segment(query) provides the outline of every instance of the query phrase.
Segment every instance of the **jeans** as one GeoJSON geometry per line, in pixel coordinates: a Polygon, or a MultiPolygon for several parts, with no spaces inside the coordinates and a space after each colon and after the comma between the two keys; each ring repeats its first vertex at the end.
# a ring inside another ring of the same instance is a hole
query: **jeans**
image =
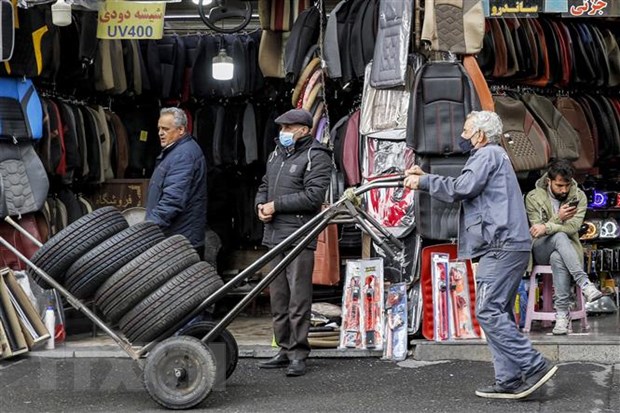
{"type": "Polygon", "coordinates": [[[557,312],[568,312],[571,305],[571,279],[574,279],[577,284],[582,287],[588,283],[588,277],[583,268],[577,252],[566,233],[560,232],[551,235],[536,239],[533,244],[533,255],[536,263],[542,265],[551,265],[553,275],[554,295],[554,306],[557,312]]]}
{"type": "Polygon", "coordinates": [[[546,362],[539,352],[534,349],[529,339],[520,332],[514,320],[513,310],[517,291],[520,281],[527,268],[530,253],[526,251],[511,251],[491,250],[480,258],[476,278],[477,287],[476,300],[476,316],[481,327],[486,335],[488,345],[491,352],[495,371],[495,381],[497,385],[510,389],[518,387],[521,383],[524,375],[528,377],[545,367],[546,362]]]}

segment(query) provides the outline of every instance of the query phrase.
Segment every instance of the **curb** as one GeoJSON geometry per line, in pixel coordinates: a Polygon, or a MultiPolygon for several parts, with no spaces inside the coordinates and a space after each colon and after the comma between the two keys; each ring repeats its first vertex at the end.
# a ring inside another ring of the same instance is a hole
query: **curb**
{"type": "MultiPolygon", "coordinates": [[[[620,343],[616,341],[594,342],[586,342],[558,343],[540,342],[533,340],[533,347],[549,360],[556,362],[591,362],[603,364],[620,364],[620,343]]],[[[412,359],[422,361],[459,360],[492,362],[491,354],[485,342],[481,340],[465,343],[440,343],[416,340],[412,359]]]]}
{"type": "MultiPolygon", "coordinates": [[[[104,346],[80,346],[62,345],[57,348],[52,350],[36,350],[23,354],[28,357],[41,358],[54,358],[58,359],[65,358],[130,358],[120,347],[112,345],[104,346]]],[[[317,349],[310,353],[309,358],[367,358],[371,357],[378,358],[382,357],[382,351],[372,350],[359,350],[317,349]]],[[[271,358],[277,354],[277,349],[264,345],[253,346],[245,345],[239,345],[239,358],[271,358]]]]}

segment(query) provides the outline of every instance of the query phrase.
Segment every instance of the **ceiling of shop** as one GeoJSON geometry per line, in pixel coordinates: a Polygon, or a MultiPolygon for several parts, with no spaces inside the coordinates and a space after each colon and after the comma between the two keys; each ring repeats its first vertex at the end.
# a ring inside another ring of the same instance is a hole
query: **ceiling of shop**
{"type": "MultiPolygon", "coordinates": [[[[167,3],[166,8],[166,15],[165,26],[168,31],[202,31],[209,30],[205,24],[201,20],[198,13],[197,6],[190,0],[184,0],[174,3],[167,3]]],[[[258,1],[250,1],[253,8],[253,18],[245,30],[252,30],[259,27],[258,20],[258,1]]],[[[333,9],[340,0],[324,0],[324,5],[327,12],[333,9]]],[[[230,23],[236,24],[234,21],[230,23]]]]}

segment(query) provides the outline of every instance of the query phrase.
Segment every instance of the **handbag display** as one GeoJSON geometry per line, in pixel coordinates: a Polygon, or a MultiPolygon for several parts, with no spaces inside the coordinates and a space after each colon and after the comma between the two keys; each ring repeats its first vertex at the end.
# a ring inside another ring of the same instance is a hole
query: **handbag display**
{"type": "MultiPolygon", "coordinates": [[[[312,285],[318,285],[333,286],[338,284],[340,280],[340,259],[338,233],[338,229],[336,224],[330,224],[318,235],[316,248],[314,256],[314,267],[312,275],[312,285]]],[[[323,209],[329,207],[324,204],[323,209]]]]}

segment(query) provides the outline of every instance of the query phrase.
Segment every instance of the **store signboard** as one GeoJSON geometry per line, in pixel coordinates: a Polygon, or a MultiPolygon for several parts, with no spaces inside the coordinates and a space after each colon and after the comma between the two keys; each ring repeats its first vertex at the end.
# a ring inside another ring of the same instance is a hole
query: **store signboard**
{"type": "Polygon", "coordinates": [[[567,0],[546,0],[545,3],[544,8],[544,12],[547,13],[563,13],[568,12],[569,7],[568,6],[569,1],[567,0]]]}
{"type": "Polygon", "coordinates": [[[567,12],[562,14],[563,17],[597,17],[620,16],[620,2],[618,1],[606,0],[608,1],[600,0],[569,0],[568,3],[569,7],[567,12]]]}
{"type": "Polygon", "coordinates": [[[106,1],[101,5],[98,16],[97,34],[97,38],[102,39],[161,39],[163,36],[163,28],[165,9],[165,2],[152,3],[125,1],[106,1]]]}
{"type": "Polygon", "coordinates": [[[534,17],[539,13],[543,12],[544,0],[489,0],[489,17],[517,16],[520,17],[534,17]]]}
{"type": "Polygon", "coordinates": [[[507,16],[512,17],[516,16],[521,17],[536,17],[538,13],[562,13],[562,17],[603,17],[620,16],[620,0],[615,1],[611,0],[534,0],[528,1],[524,0],[482,0],[485,17],[502,17],[507,16]]]}

